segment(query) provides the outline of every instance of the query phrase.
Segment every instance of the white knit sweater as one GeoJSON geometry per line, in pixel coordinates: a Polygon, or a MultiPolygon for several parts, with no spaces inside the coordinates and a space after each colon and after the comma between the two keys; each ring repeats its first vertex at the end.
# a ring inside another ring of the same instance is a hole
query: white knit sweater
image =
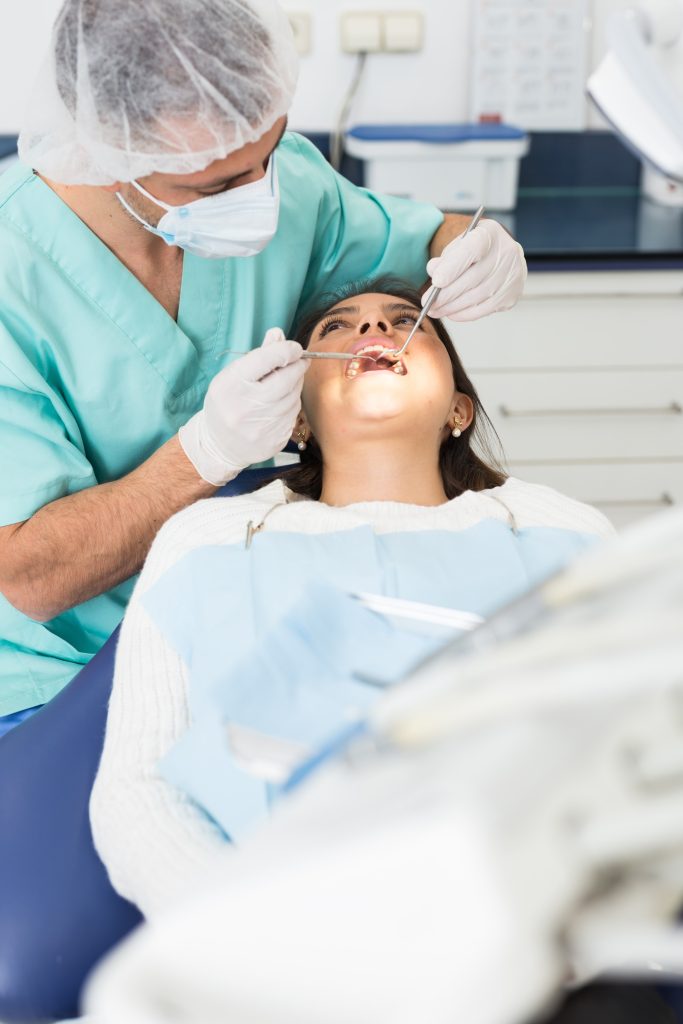
{"type": "Polygon", "coordinates": [[[612,534],[611,524],[597,511],[547,488],[510,478],[503,486],[480,492],[468,492],[439,507],[423,507],[390,502],[369,502],[338,508],[303,499],[289,492],[279,480],[247,496],[203,500],[176,515],[162,528],[151,549],[129,605],[121,631],[102,758],[91,799],[91,818],[96,847],[108,870],[115,889],[138,905],[147,917],[153,917],[186,896],[217,860],[231,856],[233,848],[188,798],[157,775],[157,765],[189,725],[186,670],[184,664],[151,621],[140,598],[172,566],[193,549],[206,545],[233,544],[244,541],[248,521],[260,523],[266,516],[264,530],[323,534],[370,524],[377,533],[424,530],[464,530],[487,518],[511,522],[518,528],[545,526],[604,536],[612,534]]]}

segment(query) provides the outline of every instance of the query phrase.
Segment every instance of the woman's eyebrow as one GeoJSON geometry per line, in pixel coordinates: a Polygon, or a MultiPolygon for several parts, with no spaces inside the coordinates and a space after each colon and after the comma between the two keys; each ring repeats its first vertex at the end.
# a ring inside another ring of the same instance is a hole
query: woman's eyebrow
{"type": "Polygon", "coordinates": [[[340,307],[335,307],[327,311],[326,316],[343,313],[348,314],[359,314],[359,306],[338,306],[340,307]]]}
{"type": "Polygon", "coordinates": [[[412,310],[419,311],[417,306],[410,302],[403,302],[397,303],[384,304],[382,307],[383,311],[388,312],[394,312],[407,309],[412,310]]]}

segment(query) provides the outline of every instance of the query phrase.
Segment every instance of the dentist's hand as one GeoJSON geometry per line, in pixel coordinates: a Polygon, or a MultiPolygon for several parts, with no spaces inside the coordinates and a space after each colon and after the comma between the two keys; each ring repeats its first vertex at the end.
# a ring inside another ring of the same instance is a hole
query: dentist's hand
{"type": "Polygon", "coordinates": [[[179,440],[185,453],[201,477],[208,482],[220,486],[232,479],[246,466],[269,459],[283,448],[290,436],[299,411],[303,378],[308,363],[302,359],[303,349],[297,342],[286,340],[281,328],[273,328],[268,331],[261,347],[250,352],[221,370],[210,383],[202,410],[195,414],[179,431],[179,440]]]}
{"type": "Polygon", "coordinates": [[[467,235],[452,240],[444,249],[441,255],[430,260],[426,267],[434,285],[442,289],[430,310],[429,315],[436,318],[446,317],[459,322],[472,321],[492,313],[509,309],[517,302],[523,291],[527,275],[527,269],[523,249],[495,220],[482,220],[476,228],[467,235]]]}

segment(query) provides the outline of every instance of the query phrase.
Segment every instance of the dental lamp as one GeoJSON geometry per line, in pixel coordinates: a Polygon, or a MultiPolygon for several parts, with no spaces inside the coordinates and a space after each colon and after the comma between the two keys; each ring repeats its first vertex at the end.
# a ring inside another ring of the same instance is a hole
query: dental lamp
{"type": "Polygon", "coordinates": [[[649,0],[610,15],[607,25],[607,52],[600,65],[588,80],[587,91],[595,105],[626,145],[640,156],[644,164],[643,189],[652,198],[669,205],[683,205],[683,0],[649,0]]]}

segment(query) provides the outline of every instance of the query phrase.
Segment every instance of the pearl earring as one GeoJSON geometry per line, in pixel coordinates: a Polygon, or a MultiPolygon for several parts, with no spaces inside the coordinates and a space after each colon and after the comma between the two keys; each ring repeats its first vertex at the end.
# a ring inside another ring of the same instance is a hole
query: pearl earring
{"type": "Polygon", "coordinates": [[[456,438],[460,437],[462,433],[461,426],[462,420],[456,420],[453,428],[451,432],[453,437],[456,438]]]}
{"type": "Polygon", "coordinates": [[[300,452],[305,451],[307,447],[307,443],[305,439],[305,431],[299,430],[297,434],[298,441],[297,442],[297,447],[300,452]]]}

